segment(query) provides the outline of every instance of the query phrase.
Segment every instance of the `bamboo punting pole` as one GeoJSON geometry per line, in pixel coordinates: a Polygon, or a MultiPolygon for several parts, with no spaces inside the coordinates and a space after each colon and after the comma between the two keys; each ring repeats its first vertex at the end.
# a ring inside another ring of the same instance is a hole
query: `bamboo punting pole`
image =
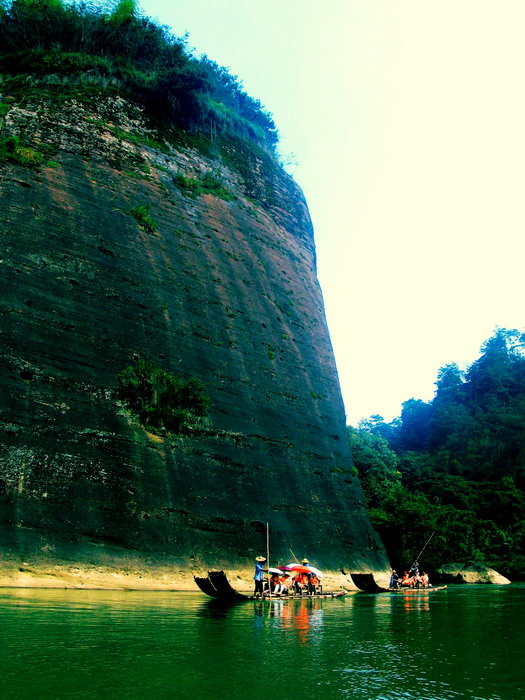
{"type": "Polygon", "coordinates": [[[269,528],[269,524],[267,521],[266,525],[267,553],[267,557],[268,579],[268,587],[269,597],[271,597],[271,590],[270,575],[269,571],[270,565],[270,551],[269,528]]]}
{"type": "Polygon", "coordinates": [[[415,559],[413,565],[412,563],[411,569],[413,568],[416,563],[418,563],[419,559],[434,535],[436,531],[437,530],[434,530],[419,553],[415,559]]]}

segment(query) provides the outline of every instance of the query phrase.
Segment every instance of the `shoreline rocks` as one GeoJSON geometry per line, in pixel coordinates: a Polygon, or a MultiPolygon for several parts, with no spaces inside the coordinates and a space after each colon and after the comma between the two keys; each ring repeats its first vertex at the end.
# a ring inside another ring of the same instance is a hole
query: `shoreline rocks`
{"type": "Polygon", "coordinates": [[[506,585],[511,583],[511,581],[493,569],[480,562],[474,562],[470,561],[465,563],[449,563],[444,565],[437,570],[440,582],[447,583],[489,584],[506,585]]]}

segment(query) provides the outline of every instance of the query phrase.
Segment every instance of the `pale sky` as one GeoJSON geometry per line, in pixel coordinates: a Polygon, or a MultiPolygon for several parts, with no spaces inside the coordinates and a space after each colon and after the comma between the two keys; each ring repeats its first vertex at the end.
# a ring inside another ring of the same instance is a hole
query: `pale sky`
{"type": "Polygon", "coordinates": [[[375,413],[390,421],[400,413],[402,401],[412,398],[431,399],[438,368],[453,361],[464,367],[477,358],[480,346],[497,326],[524,329],[523,255],[525,251],[525,93],[523,86],[525,63],[525,0],[270,0],[141,0],[143,13],[171,27],[176,36],[189,32],[189,45],[227,68],[244,82],[245,89],[272,113],[281,134],[280,149],[286,161],[292,153],[297,165],[287,167],[304,190],[315,228],[319,276],[349,424],[375,413]]]}

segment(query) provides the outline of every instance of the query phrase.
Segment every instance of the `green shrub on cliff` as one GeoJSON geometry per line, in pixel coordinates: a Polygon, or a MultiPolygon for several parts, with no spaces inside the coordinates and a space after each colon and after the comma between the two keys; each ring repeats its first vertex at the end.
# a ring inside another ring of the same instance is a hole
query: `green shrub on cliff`
{"type": "Polygon", "coordinates": [[[170,373],[158,367],[149,361],[141,359],[133,366],[128,366],[118,376],[119,388],[118,393],[119,397],[133,413],[137,415],[143,425],[152,432],[170,432],[179,434],[201,424],[209,411],[210,401],[204,385],[198,380],[194,378],[187,379],[170,373]]]}
{"type": "Polygon", "coordinates": [[[26,167],[35,168],[43,164],[44,160],[43,156],[33,149],[20,144],[18,138],[14,136],[10,136],[5,138],[0,139],[0,164],[4,163],[8,161],[26,167]]]}
{"type": "Polygon", "coordinates": [[[157,228],[155,220],[151,217],[150,212],[151,204],[145,204],[139,205],[130,209],[129,212],[139,225],[142,228],[148,233],[152,234],[155,233],[157,228]]]}
{"type": "Polygon", "coordinates": [[[12,159],[14,157],[16,150],[18,146],[18,139],[13,136],[9,136],[11,137],[4,138],[0,140],[0,164],[12,159]]]}
{"type": "Polygon", "coordinates": [[[190,197],[195,198],[200,195],[205,194],[210,194],[226,201],[231,201],[236,198],[232,191],[223,185],[221,181],[208,172],[201,178],[191,178],[178,174],[174,179],[174,184],[185,194],[190,197]]]}
{"type": "Polygon", "coordinates": [[[277,141],[277,132],[272,117],[258,101],[247,95],[238,79],[206,57],[197,60],[186,47],[186,39],[174,36],[168,29],[141,15],[135,0],[121,0],[116,4],[109,2],[66,3],[61,0],[1,0],[0,7],[0,72],[13,76],[26,76],[45,82],[60,77],[59,84],[64,91],[68,85],[96,84],[98,79],[101,88],[110,86],[142,102],[152,118],[160,118],[191,131],[202,131],[210,135],[227,134],[250,140],[272,152],[277,141]]]}

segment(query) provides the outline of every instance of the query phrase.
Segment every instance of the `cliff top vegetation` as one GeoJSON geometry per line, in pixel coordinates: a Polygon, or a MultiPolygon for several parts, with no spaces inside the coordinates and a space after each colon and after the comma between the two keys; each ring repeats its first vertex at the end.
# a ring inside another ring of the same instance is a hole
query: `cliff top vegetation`
{"type": "Polygon", "coordinates": [[[143,104],[150,117],[191,131],[231,135],[250,140],[270,152],[274,151],[278,138],[276,127],[271,116],[257,100],[246,94],[239,80],[207,57],[196,58],[187,47],[187,37],[177,37],[167,28],[142,15],[135,0],[67,2],[63,0],[0,0],[0,72],[9,79],[28,86],[35,82],[44,83],[57,90],[73,85],[88,85],[129,95],[143,104]]]}

